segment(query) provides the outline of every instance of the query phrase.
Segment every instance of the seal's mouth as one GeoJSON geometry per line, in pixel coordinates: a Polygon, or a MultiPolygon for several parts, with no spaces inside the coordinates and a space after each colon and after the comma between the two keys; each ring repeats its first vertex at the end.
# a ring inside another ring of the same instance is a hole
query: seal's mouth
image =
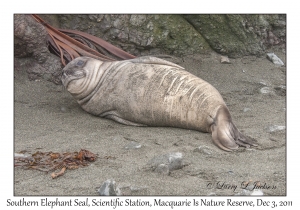
{"type": "Polygon", "coordinates": [[[66,89],[67,87],[71,81],[80,79],[86,76],[86,73],[83,67],[86,65],[87,60],[83,58],[79,58],[72,61],[63,69],[63,74],[61,80],[66,89]]]}
{"type": "Polygon", "coordinates": [[[86,73],[82,70],[78,70],[78,71],[71,73],[73,74],[68,74],[65,72],[63,72],[62,78],[62,82],[65,88],[67,88],[67,87],[71,81],[80,79],[85,77],[86,75],[86,73]]]}

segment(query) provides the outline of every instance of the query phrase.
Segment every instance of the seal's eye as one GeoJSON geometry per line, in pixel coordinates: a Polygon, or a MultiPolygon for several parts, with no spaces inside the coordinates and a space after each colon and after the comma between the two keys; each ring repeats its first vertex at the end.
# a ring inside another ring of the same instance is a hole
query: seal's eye
{"type": "Polygon", "coordinates": [[[83,66],[83,65],[85,62],[81,60],[79,60],[76,64],[76,66],[80,67],[83,66]]]}

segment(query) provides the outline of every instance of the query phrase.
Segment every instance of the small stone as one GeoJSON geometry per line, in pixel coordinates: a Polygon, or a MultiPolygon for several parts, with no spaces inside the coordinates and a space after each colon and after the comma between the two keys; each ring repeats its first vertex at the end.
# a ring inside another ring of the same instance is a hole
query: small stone
{"type": "Polygon", "coordinates": [[[251,110],[250,108],[245,108],[244,107],[243,112],[247,112],[251,110]]]}
{"type": "Polygon", "coordinates": [[[260,89],[260,93],[264,94],[268,94],[272,92],[272,90],[268,87],[264,87],[260,89]]]}
{"type": "Polygon", "coordinates": [[[136,142],[132,141],[124,147],[126,148],[124,149],[137,149],[141,148],[142,145],[136,142]]]}
{"type": "Polygon", "coordinates": [[[67,110],[68,109],[64,106],[61,106],[60,110],[63,112],[66,112],[67,110]]]}
{"type": "Polygon", "coordinates": [[[221,56],[221,63],[224,64],[230,64],[230,61],[228,57],[226,56],[221,56]]]}
{"type": "Polygon", "coordinates": [[[121,191],[120,190],[116,185],[115,181],[111,180],[106,180],[101,186],[98,190],[98,193],[102,196],[112,196],[121,195],[121,191]]]}
{"type": "MultiPolygon", "coordinates": [[[[243,189],[240,193],[234,194],[236,195],[240,195],[247,196],[251,195],[252,196],[259,196],[264,195],[262,191],[258,189],[254,189],[252,192],[253,187],[252,190],[251,187],[248,189],[243,189]],[[249,190],[250,188],[251,190],[249,190]]],[[[252,186],[254,185],[250,185],[252,186]]]]}
{"type": "Polygon", "coordinates": [[[169,169],[170,171],[182,168],[183,167],[182,160],[182,153],[172,153],[174,154],[169,154],[169,169]]]}
{"type": "Polygon", "coordinates": [[[170,173],[168,165],[162,164],[160,164],[160,166],[159,164],[155,170],[155,172],[166,175],[170,175],[168,174],[170,173]]]}
{"type": "Polygon", "coordinates": [[[258,83],[261,84],[265,86],[268,84],[263,80],[258,83]]]}
{"type": "Polygon", "coordinates": [[[270,133],[278,131],[285,130],[286,128],[286,126],[273,125],[268,127],[270,128],[268,129],[270,133]]]}
{"type": "Polygon", "coordinates": [[[251,194],[251,191],[246,189],[244,189],[239,193],[234,194],[236,195],[240,195],[247,196],[251,194]]]}
{"type": "Polygon", "coordinates": [[[178,153],[172,153],[159,156],[153,158],[149,161],[147,165],[154,171],[161,173],[167,173],[167,169],[165,168],[168,168],[169,172],[173,170],[181,169],[183,166],[182,159],[182,153],[176,152],[178,153]]]}
{"type": "Polygon", "coordinates": [[[277,94],[278,95],[282,96],[286,96],[286,86],[282,85],[281,85],[279,86],[278,86],[274,88],[277,94]]]}
{"type": "Polygon", "coordinates": [[[14,157],[17,158],[26,158],[31,157],[31,155],[27,153],[22,154],[24,153],[14,153],[14,157]]]}
{"type": "Polygon", "coordinates": [[[230,171],[229,169],[228,174],[233,175],[234,175],[234,173],[231,169],[230,171]]]}
{"type": "Polygon", "coordinates": [[[198,148],[194,149],[194,152],[198,152],[206,155],[211,155],[212,153],[211,149],[209,147],[205,146],[199,146],[198,148]]]}
{"type": "Polygon", "coordinates": [[[245,190],[248,190],[250,195],[250,191],[254,188],[254,184],[250,182],[250,184],[249,182],[247,186],[246,186],[245,190]]]}
{"type": "Polygon", "coordinates": [[[252,193],[249,195],[254,196],[260,196],[265,194],[261,191],[262,190],[257,189],[254,189],[252,193]]]}
{"type": "Polygon", "coordinates": [[[277,57],[274,53],[267,53],[267,58],[275,64],[275,65],[279,66],[283,66],[284,64],[281,59],[277,57]]]}

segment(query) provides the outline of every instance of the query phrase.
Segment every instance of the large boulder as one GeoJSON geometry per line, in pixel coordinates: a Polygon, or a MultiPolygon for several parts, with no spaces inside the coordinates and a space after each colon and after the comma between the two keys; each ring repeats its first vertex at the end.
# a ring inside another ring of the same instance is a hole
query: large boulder
{"type": "Polygon", "coordinates": [[[16,71],[25,71],[28,73],[29,79],[34,80],[39,78],[43,78],[49,81],[53,82],[57,84],[61,84],[60,77],[61,79],[61,73],[62,65],[58,57],[50,53],[47,47],[47,34],[46,30],[43,25],[38,23],[29,15],[16,14],[14,17],[14,67],[16,71]]]}

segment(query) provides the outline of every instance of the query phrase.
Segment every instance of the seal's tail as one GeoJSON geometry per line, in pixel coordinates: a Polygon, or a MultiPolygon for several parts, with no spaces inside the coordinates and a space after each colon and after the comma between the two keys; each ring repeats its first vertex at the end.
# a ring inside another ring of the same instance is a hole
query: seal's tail
{"type": "Polygon", "coordinates": [[[212,137],[213,141],[217,146],[226,151],[231,151],[236,149],[240,146],[248,147],[253,146],[257,146],[256,141],[256,140],[249,137],[247,137],[240,132],[236,127],[232,121],[230,114],[226,106],[221,106],[218,110],[213,124],[211,125],[212,137]]]}

